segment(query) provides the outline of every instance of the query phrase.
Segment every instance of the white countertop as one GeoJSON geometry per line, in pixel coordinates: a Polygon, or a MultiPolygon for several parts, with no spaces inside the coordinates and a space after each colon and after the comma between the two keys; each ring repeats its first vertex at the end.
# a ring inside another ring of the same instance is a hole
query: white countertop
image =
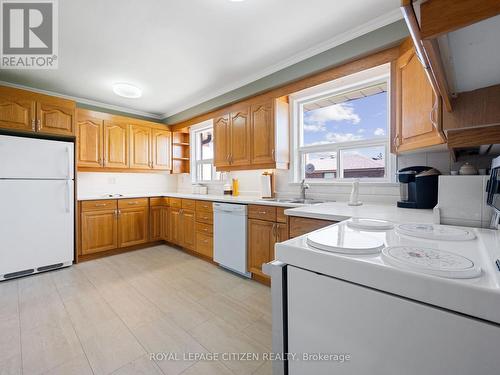
{"type": "Polygon", "coordinates": [[[172,192],[156,192],[152,193],[147,193],[125,194],[121,196],[110,196],[101,194],[99,195],[78,195],[78,201],[92,200],[115,199],[140,198],[149,197],[166,197],[190,199],[201,200],[240,204],[252,204],[267,205],[292,208],[294,207],[305,206],[301,204],[282,202],[267,200],[253,196],[226,196],[222,195],[200,194],[178,193],[172,192]]]}
{"type": "MultiPolygon", "coordinates": [[[[448,251],[469,258],[482,269],[481,277],[468,279],[453,279],[433,276],[396,267],[386,262],[380,254],[368,255],[349,255],[320,250],[310,246],[307,242],[308,234],[280,243],[276,245],[276,259],[287,264],[386,292],[490,321],[500,323],[500,274],[494,262],[500,257],[500,231],[474,228],[477,239],[465,241],[441,241],[422,239],[399,234],[394,230],[378,232],[360,231],[368,236],[377,236],[384,242],[384,246],[404,245],[425,247],[448,251]]],[[[325,204],[317,207],[286,210],[300,215],[323,211],[328,206],[333,210],[335,206],[325,204]]],[[[407,217],[411,220],[430,218],[427,214],[398,214],[391,219],[397,222],[407,222],[407,217]]],[[[399,211],[388,208],[380,212],[367,210],[373,214],[369,217],[383,218],[389,213],[399,211]]],[[[359,206],[350,212],[342,211],[344,215],[352,214],[357,215],[362,212],[359,206]]],[[[335,213],[323,212],[320,216],[324,218],[336,219],[335,213]]],[[[337,226],[347,226],[345,221],[320,230],[331,231],[337,226]]]]}
{"type": "Polygon", "coordinates": [[[350,206],[345,202],[327,202],[320,204],[303,206],[286,210],[285,214],[291,216],[305,217],[335,221],[342,221],[351,218],[366,218],[386,220],[401,223],[410,222],[433,223],[433,210],[399,208],[394,204],[387,204],[365,203],[360,206],[350,206]]]}

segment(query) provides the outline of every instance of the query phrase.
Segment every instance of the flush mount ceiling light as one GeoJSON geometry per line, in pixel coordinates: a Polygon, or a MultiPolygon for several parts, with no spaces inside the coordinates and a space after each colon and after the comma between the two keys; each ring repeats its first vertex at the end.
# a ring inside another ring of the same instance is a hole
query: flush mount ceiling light
{"type": "Polygon", "coordinates": [[[138,98],[142,96],[142,90],[139,88],[131,84],[125,83],[117,83],[113,85],[113,91],[116,95],[127,98],[138,98]]]}

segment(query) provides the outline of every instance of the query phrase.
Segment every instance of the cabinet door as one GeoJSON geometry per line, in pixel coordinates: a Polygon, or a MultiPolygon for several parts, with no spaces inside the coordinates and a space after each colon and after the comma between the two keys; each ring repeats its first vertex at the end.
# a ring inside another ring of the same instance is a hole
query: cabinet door
{"type": "Polygon", "coordinates": [[[130,168],[139,169],[150,169],[152,165],[151,160],[151,139],[152,133],[151,128],[142,126],[132,125],[130,127],[130,135],[129,133],[130,141],[129,147],[130,151],[130,168]]]}
{"type": "Polygon", "coordinates": [[[273,111],[273,106],[272,101],[258,105],[251,106],[251,130],[252,134],[251,155],[251,164],[258,164],[273,163],[275,160],[274,152],[275,142],[274,138],[275,134],[275,129],[273,111]]]}
{"type": "Polygon", "coordinates": [[[401,55],[396,64],[396,79],[397,83],[396,98],[396,124],[397,132],[394,142],[397,152],[412,150],[444,143],[444,140],[440,134],[441,124],[441,99],[436,95],[429,82],[425,72],[416,54],[414,49],[410,49],[401,55]]]}
{"type": "Polygon", "coordinates": [[[170,211],[169,207],[163,207],[162,212],[161,210],[162,220],[162,232],[161,230],[162,239],[166,241],[170,241],[170,211]]]}
{"type": "Polygon", "coordinates": [[[150,237],[149,237],[151,241],[156,241],[163,240],[164,231],[163,226],[164,217],[163,216],[164,206],[156,206],[154,207],[150,207],[150,226],[149,224],[150,232],[150,237]]]}
{"type": "Polygon", "coordinates": [[[265,276],[262,271],[262,265],[269,262],[271,259],[271,254],[274,254],[274,244],[276,241],[276,224],[277,223],[253,219],[248,219],[248,265],[249,271],[260,276],[265,276]]]}
{"type": "Polygon", "coordinates": [[[103,167],[103,124],[104,124],[103,120],[89,116],[86,116],[83,112],[79,112],[77,119],[77,149],[78,154],[77,165],[80,167],[103,167]]]}
{"type": "Polygon", "coordinates": [[[104,166],[111,168],[128,168],[129,163],[128,160],[128,133],[126,124],[109,121],[104,121],[104,166]]]}
{"type": "Polygon", "coordinates": [[[230,154],[230,140],[229,115],[225,115],[215,119],[214,124],[214,164],[217,168],[229,166],[230,154]]]}
{"type": "Polygon", "coordinates": [[[37,110],[37,131],[41,133],[56,135],[75,135],[75,114],[76,106],[74,102],[72,101],[56,98],[42,97],[37,100],[36,106],[37,110]]]}
{"type": "Polygon", "coordinates": [[[103,251],[116,249],[118,246],[117,209],[113,209],[111,210],[103,210],[84,212],[81,215],[81,251],[82,255],[90,254],[103,251]]]}
{"type": "Polygon", "coordinates": [[[27,95],[23,95],[20,91],[4,87],[2,87],[0,94],[0,128],[3,128],[13,130],[35,132],[35,110],[36,108],[35,101],[27,95]]]}
{"type": "Polygon", "coordinates": [[[182,246],[190,250],[195,250],[196,240],[196,232],[195,215],[195,211],[190,210],[182,209],[181,223],[182,227],[182,246]]]}
{"type": "Polygon", "coordinates": [[[250,150],[251,140],[251,132],[249,114],[249,109],[231,113],[230,140],[231,147],[230,158],[230,162],[231,166],[248,166],[251,162],[250,150]]]}
{"type": "Polygon", "coordinates": [[[171,132],[167,130],[153,129],[152,132],[152,168],[158,170],[172,170],[171,157],[171,132]]]}
{"type": "Polygon", "coordinates": [[[169,217],[170,235],[170,242],[180,246],[181,244],[182,233],[181,218],[181,208],[175,208],[171,207],[169,211],[170,211],[169,217]]]}
{"type": "Polygon", "coordinates": [[[119,226],[118,230],[119,236],[119,247],[126,247],[141,244],[148,242],[149,216],[149,207],[135,207],[133,208],[123,208],[119,209],[119,226]]]}

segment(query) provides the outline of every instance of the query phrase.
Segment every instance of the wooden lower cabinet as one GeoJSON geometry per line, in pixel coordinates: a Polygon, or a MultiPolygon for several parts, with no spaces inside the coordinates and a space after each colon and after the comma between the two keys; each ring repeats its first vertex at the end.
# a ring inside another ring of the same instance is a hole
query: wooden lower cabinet
{"type": "Polygon", "coordinates": [[[119,247],[127,247],[147,243],[149,235],[148,231],[149,227],[149,207],[134,207],[130,208],[119,209],[118,215],[119,217],[119,247]]]}
{"type": "Polygon", "coordinates": [[[149,237],[151,241],[158,241],[164,239],[164,228],[163,230],[164,212],[165,208],[162,206],[158,206],[156,207],[151,207],[150,210],[150,237],[149,237]]]}
{"type": "Polygon", "coordinates": [[[302,235],[316,230],[336,223],[335,221],[324,220],[318,219],[299,217],[293,217],[293,216],[289,218],[289,237],[294,238],[302,235]]]}
{"type": "Polygon", "coordinates": [[[252,219],[248,219],[248,271],[262,277],[266,277],[262,271],[262,265],[271,261],[274,257],[274,246],[277,241],[276,234],[276,223],[274,222],[252,219]]]}
{"type": "Polygon", "coordinates": [[[182,234],[181,241],[181,246],[187,249],[195,251],[196,247],[196,233],[195,229],[196,225],[195,218],[195,211],[183,209],[182,208],[181,219],[182,234]]]}
{"type": "Polygon", "coordinates": [[[170,207],[169,219],[170,223],[170,242],[177,245],[181,246],[182,229],[181,224],[181,208],[170,207]]]}
{"type": "Polygon", "coordinates": [[[82,212],[81,217],[81,255],[85,255],[115,249],[118,247],[118,231],[117,208],[112,209],[98,210],[94,211],[82,212]]]}

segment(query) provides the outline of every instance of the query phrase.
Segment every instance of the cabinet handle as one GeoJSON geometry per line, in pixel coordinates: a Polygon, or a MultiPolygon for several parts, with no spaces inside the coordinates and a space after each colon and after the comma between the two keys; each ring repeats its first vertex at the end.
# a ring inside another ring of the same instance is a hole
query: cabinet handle
{"type": "Polygon", "coordinates": [[[32,127],[32,130],[35,131],[36,131],[36,127],[35,129],[36,124],[36,120],[34,119],[32,119],[32,125],[31,123],[32,127]]]}
{"type": "Polygon", "coordinates": [[[398,148],[400,144],[399,137],[397,134],[394,139],[394,144],[397,150],[397,148],[398,148]]]}
{"type": "Polygon", "coordinates": [[[272,228],[273,234],[273,236],[276,240],[277,235],[276,237],[276,224],[273,224],[273,230],[272,228]]]}
{"type": "Polygon", "coordinates": [[[118,216],[118,210],[115,210],[114,213],[115,218],[119,217],[118,216]]]}
{"type": "Polygon", "coordinates": [[[205,240],[202,242],[207,243],[208,243],[208,240],[205,240]]]}
{"type": "Polygon", "coordinates": [[[132,202],[128,202],[128,205],[136,205],[139,203],[136,201],[132,202]]]}
{"type": "Polygon", "coordinates": [[[261,215],[265,215],[269,212],[265,211],[259,211],[259,214],[261,215]]]}
{"type": "Polygon", "coordinates": [[[230,155],[228,154],[226,159],[229,164],[230,162],[230,155]]]}
{"type": "Polygon", "coordinates": [[[273,148],[272,153],[272,160],[275,161],[276,161],[275,158],[275,151],[273,148]]]}
{"type": "Polygon", "coordinates": [[[117,213],[118,216],[121,215],[121,210],[119,209],[118,208],[117,213]]]}
{"type": "Polygon", "coordinates": [[[102,207],[106,206],[106,203],[97,203],[96,202],[95,207],[102,207]]]}
{"type": "Polygon", "coordinates": [[[36,131],[40,131],[41,125],[41,120],[38,119],[36,122],[36,131]]]}

